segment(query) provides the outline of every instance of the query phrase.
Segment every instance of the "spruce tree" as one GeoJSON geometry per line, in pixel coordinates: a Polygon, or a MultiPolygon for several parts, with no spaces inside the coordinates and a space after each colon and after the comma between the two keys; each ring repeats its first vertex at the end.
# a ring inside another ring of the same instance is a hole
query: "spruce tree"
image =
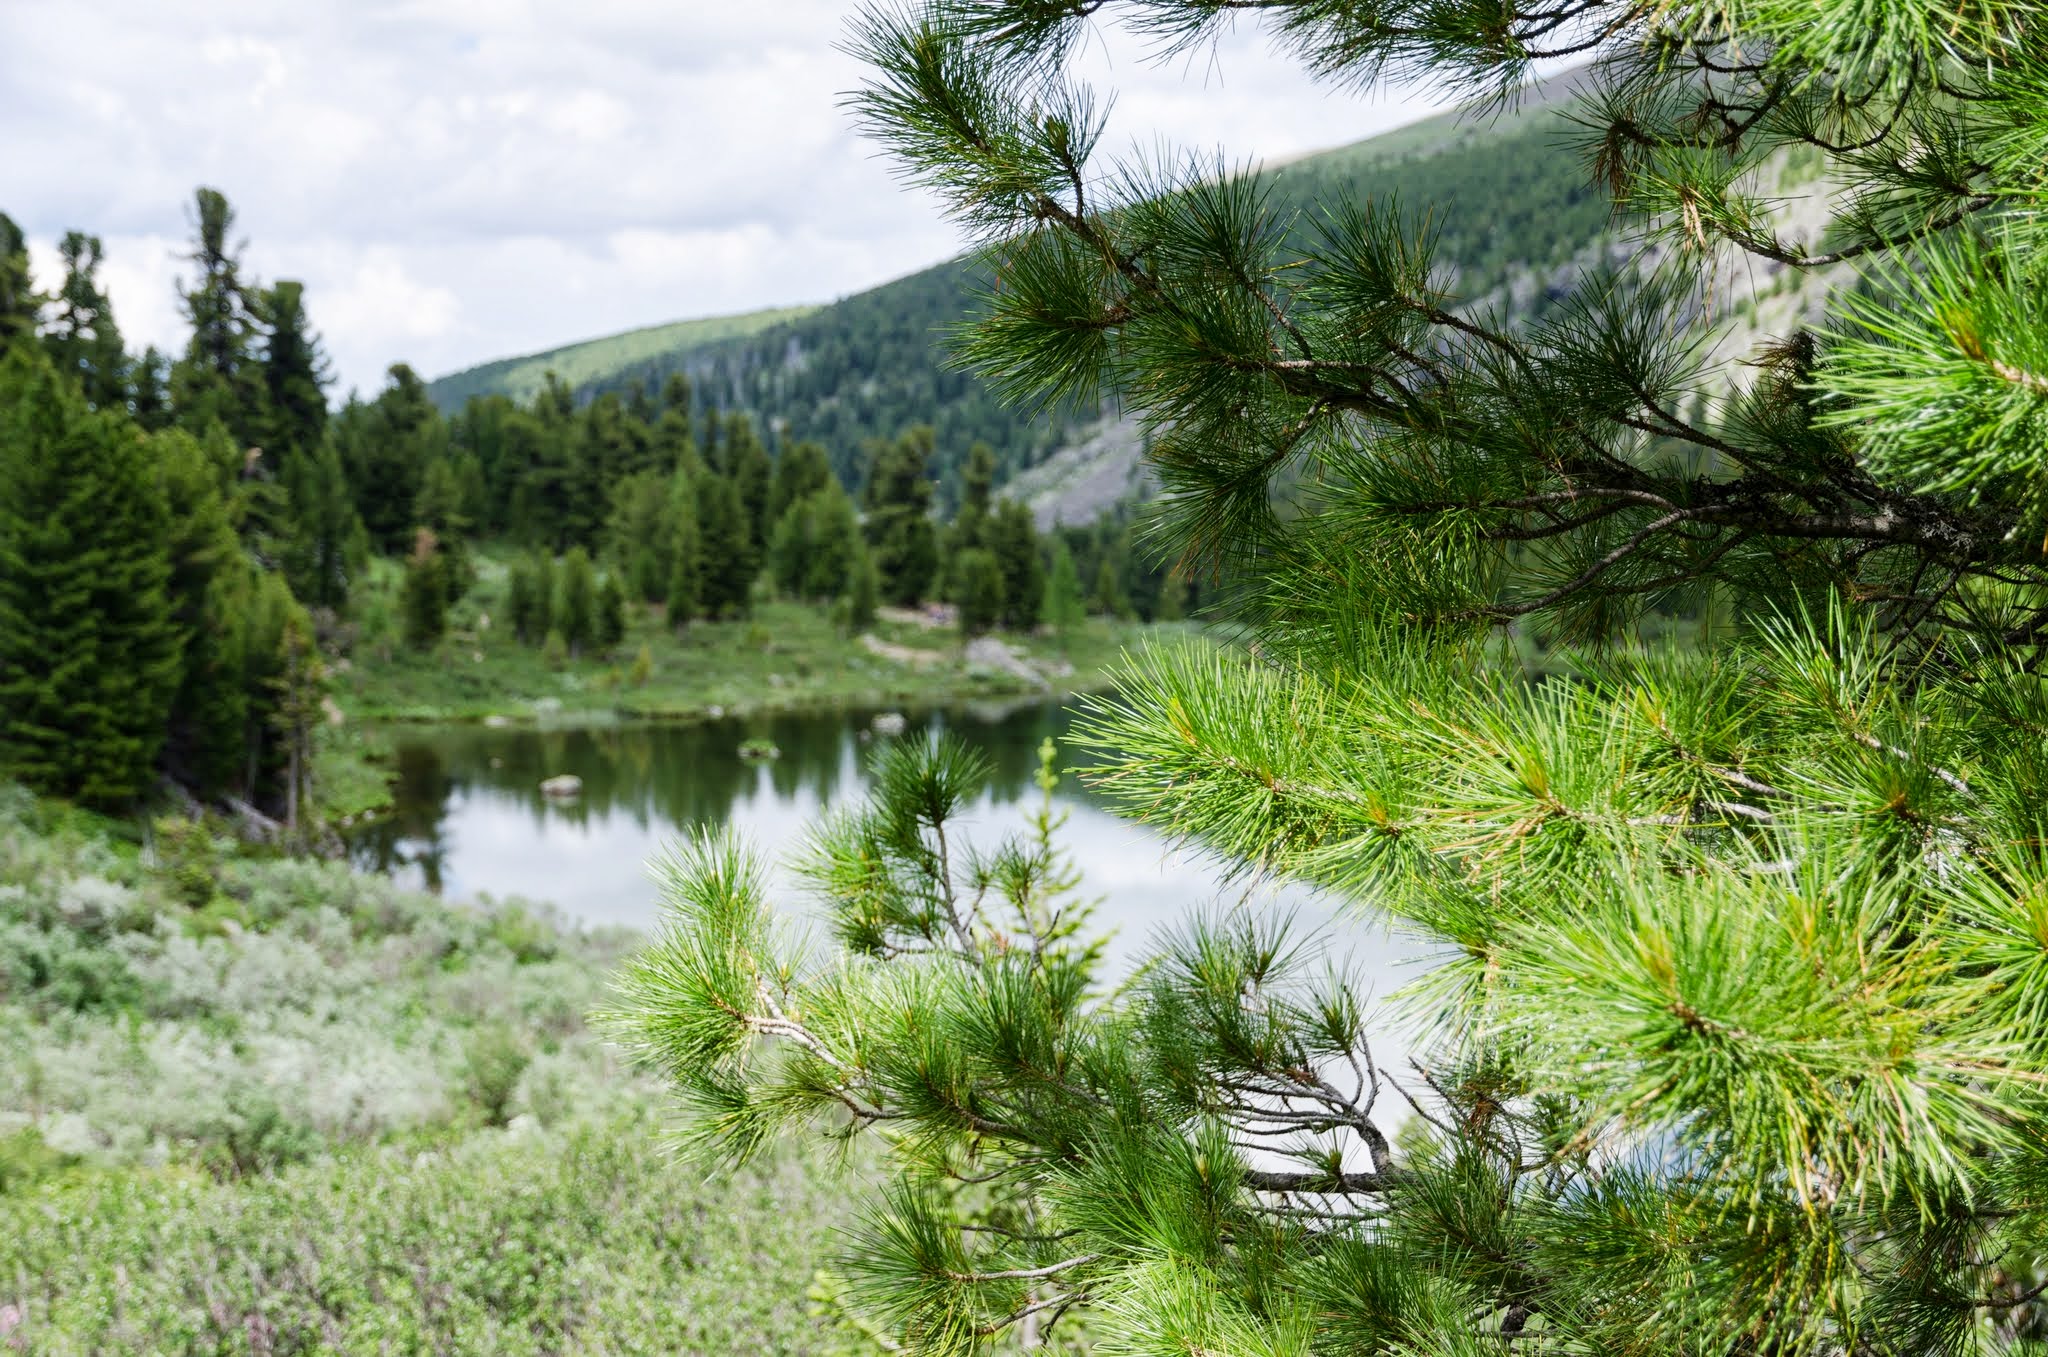
{"type": "Polygon", "coordinates": [[[144,439],[121,417],[89,410],[75,384],[61,378],[33,346],[17,345],[0,358],[0,768],[38,790],[110,809],[125,806],[151,785],[179,677],[179,645],[168,598],[167,513],[144,439]]]}
{"type": "Polygon", "coordinates": [[[933,0],[865,10],[854,42],[873,69],[857,113],[993,252],[994,291],[963,352],[1004,393],[1054,403],[1114,389],[1150,434],[1160,548],[1227,572],[1252,654],[1178,645],[1138,658],[1083,723],[1101,795],[1241,871],[1307,882],[1410,937],[1433,958],[1407,991],[1415,1065],[1381,1064],[1383,1014],[1304,922],[1250,903],[1196,915],[1143,951],[1125,983],[1102,969],[1045,819],[992,870],[958,836],[988,774],[961,746],[896,742],[877,759],[872,804],[816,833],[797,868],[828,912],[839,953],[786,947],[760,865],[729,837],[701,837],[674,876],[666,938],[625,974],[618,1028],[685,1093],[698,1149],[744,1160],[791,1124],[874,1138],[887,1172],[841,1263],[850,1301],[909,1351],[959,1354],[1079,1319],[1097,1350],[1152,1354],[2025,1354],[2048,1323],[2048,943],[2043,940],[2048,501],[2042,498],[2048,67],[2029,7],[1774,0],[1731,6],[1290,0],[1252,6],[1316,77],[1368,88],[1389,74],[1509,100],[1536,63],[1592,53],[1576,118],[1591,191],[1608,194],[1637,239],[1580,269],[1553,314],[1511,326],[1432,259],[1431,219],[1486,204],[1330,201],[1282,214],[1256,177],[1164,157],[1104,165],[1103,109],[1069,69],[1095,23],[1125,18],[1172,56],[1200,47],[1247,7],[1204,0],[933,0]],[[1732,364],[1713,351],[1745,255],[1818,280],[1828,311],[1732,364]],[[1732,619],[1711,647],[1631,645],[1638,620],[1667,624],[1712,601],[1732,619]],[[1502,663],[1522,624],[1588,646],[1530,682],[1502,663]]]}
{"type": "Polygon", "coordinates": [[[99,285],[97,274],[105,256],[100,238],[73,231],[66,233],[58,249],[65,273],[43,338],[56,369],[77,380],[93,408],[126,412],[129,400],[128,361],[109,298],[99,285]]]}
{"type": "Polygon", "coordinates": [[[505,621],[515,638],[523,643],[534,644],[539,638],[535,631],[537,592],[537,580],[530,562],[522,560],[514,562],[509,571],[505,610],[505,621]]]}

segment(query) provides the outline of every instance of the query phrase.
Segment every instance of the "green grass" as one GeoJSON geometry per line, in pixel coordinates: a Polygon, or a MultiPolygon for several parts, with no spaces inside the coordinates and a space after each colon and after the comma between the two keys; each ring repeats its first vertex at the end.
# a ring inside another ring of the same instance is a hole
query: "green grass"
{"type": "Polygon", "coordinates": [[[724,1181],[708,1182],[674,1164],[653,1114],[625,1115],[558,1135],[492,1131],[428,1150],[394,1146],[357,1149],[247,1181],[219,1182],[192,1171],[146,1170],[105,1174],[0,1202],[0,1297],[21,1308],[17,1337],[36,1353],[493,1353],[801,1353],[825,1351],[830,1338],[805,1295],[833,1240],[819,1222],[842,1211],[831,1172],[786,1155],[724,1181]]]}
{"type": "MultiPolygon", "coordinates": [[[[367,632],[333,686],[336,700],[352,721],[397,722],[690,719],[710,714],[881,705],[914,705],[1042,691],[1016,675],[969,665],[955,631],[881,621],[872,633],[882,643],[932,654],[933,663],[913,664],[875,654],[838,628],[825,608],[765,600],[746,621],[692,624],[680,637],[664,625],[657,609],[630,608],[629,637],[613,654],[585,656],[551,668],[538,648],[521,644],[501,623],[507,570],[503,561],[483,559],[478,584],[456,609],[448,638],[429,652],[408,650],[394,635],[396,571],[385,563],[369,584],[362,609],[367,632]],[[626,679],[642,645],[653,660],[651,678],[639,687],[626,679]]],[[[1049,671],[1072,668],[1049,679],[1055,692],[1102,687],[1107,665],[1162,627],[1098,618],[1088,620],[1064,646],[1054,637],[1001,637],[1049,671]]]]}
{"type": "Polygon", "coordinates": [[[429,384],[429,394],[445,411],[458,408],[473,395],[503,394],[524,405],[542,390],[550,370],[572,388],[611,377],[654,358],[727,339],[744,338],[781,323],[813,314],[818,306],[797,306],[660,324],[563,346],[541,353],[498,360],[439,378],[429,384]]]}
{"type": "Polygon", "coordinates": [[[874,1351],[811,1297],[851,1191],[833,1168],[788,1151],[750,1171],[714,1178],[668,1153],[663,1095],[585,1025],[585,1015],[606,1000],[606,977],[637,936],[565,927],[541,907],[503,901],[455,906],[331,864],[244,856],[200,828],[157,826],[148,858],[93,819],[0,783],[0,1154],[0,1353],[826,1353],[874,1351]]]}

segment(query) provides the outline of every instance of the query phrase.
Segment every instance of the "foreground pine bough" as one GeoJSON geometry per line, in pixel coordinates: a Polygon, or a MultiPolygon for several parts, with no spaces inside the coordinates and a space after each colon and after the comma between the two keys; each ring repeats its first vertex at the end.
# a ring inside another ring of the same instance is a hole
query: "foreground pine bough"
{"type": "Polygon", "coordinates": [[[676,1081],[700,1150],[743,1159],[795,1124],[883,1136],[893,1177],[845,1253],[855,1299],[889,1318],[919,1351],[962,1351],[1013,1326],[1045,1331],[1075,1306],[1105,1351],[1462,1352],[1511,1334],[1540,1351],[1983,1351],[2038,1332],[2048,1190],[2043,1094],[2048,1003],[2048,877],[2034,843],[2048,692],[2019,671],[1900,699],[1898,668],[1853,634],[1816,642],[1789,629],[1752,655],[1636,663],[1505,697],[1483,673],[1398,662],[1347,693],[1200,655],[1158,656],[1096,713],[1095,739],[1130,752],[1105,778],[1120,800],[1229,851],[1262,844],[1267,864],[1372,898],[1441,953],[1406,998],[1436,1036],[1438,1059],[1405,1071],[1375,1069],[1355,986],[1281,917],[1200,915],[1113,989],[1048,834],[977,857],[951,822],[979,789],[975,760],[951,745],[889,750],[870,807],[819,832],[801,874],[828,906],[839,955],[802,945],[766,904],[760,864],[736,844],[707,839],[670,865],[670,931],[625,972],[617,1028],[676,1081]],[[1383,1130],[1413,1109],[1398,1155],[1383,1130]]]}
{"type": "Polygon", "coordinates": [[[1755,0],[1740,6],[1471,0],[930,0],[866,12],[854,40],[873,70],[855,112],[990,250],[1001,285],[963,341],[967,359],[1013,398],[1064,401],[1110,386],[1146,426],[1164,494],[1159,546],[1232,577],[1256,662],[1167,652],[1137,659],[1091,719],[1101,785],[1126,810],[1251,872],[1312,881],[1435,946],[1439,961],[1402,996],[1432,1043],[1416,1068],[1377,1068],[1360,994],[1289,920],[1197,911],[1126,983],[1113,983],[1058,864],[1049,809],[1036,839],[975,857],[958,840],[977,770],[956,748],[890,750],[871,807],[820,832],[803,865],[840,943],[830,957],[781,933],[752,859],[731,843],[702,842],[673,866],[671,931],[625,974],[617,1025],[683,1092],[701,1149],[742,1158],[794,1123],[882,1138],[893,1175],[846,1254],[849,1297],[924,1353],[1054,1341],[1123,1354],[1966,1354],[2041,1351],[2048,1329],[2048,607],[2048,276],[2040,246],[2048,172],[2048,53],[2038,4],[1755,0]],[[1417,213],[1373,201],[1280,214],[1255,179],[1201,165],[1101,164],[1102,106],[1064,70],[1092,23],[1121,21],[1180,55],[1249,9],[1318,77],[1368,86],[1388,71],[1504,96],[1542,59],[1592,54],[1582,138],[1589,175],[1658,248],[1583,283],[1540,324],[1518,325],[1456,296],[1417,213]],[[1748,354],[1714,353],[1715,317],[1752,265],[1830,278],[1836,312],[1748,354]],[[1496,628],[1597,647],[1578,672],[1522,688],[1488,665],[1496,628]],[[1647,616],[1703,642],[1689,652],[1615,655],[1598,649],[1647,616]],[[1809,203],[1768,201],[1766,172],[1796,156],[1822,165],[1809,203]]]}

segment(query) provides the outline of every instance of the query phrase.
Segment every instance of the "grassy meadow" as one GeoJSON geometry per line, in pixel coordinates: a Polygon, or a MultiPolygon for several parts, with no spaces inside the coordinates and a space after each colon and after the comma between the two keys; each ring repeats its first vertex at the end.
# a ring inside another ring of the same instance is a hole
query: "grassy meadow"
{"type": "Polygon", "coordinates": [[[869,633],[875,646],[849,635],[826,608],[762,597],[744,620],[693,623],[679,633],[665,625],[658,609],[628,604],[625,642],[607,653],[588,653],[552,665],[539,647],[521,643],[503,622],[510,564],[501,556],[481,555],[476,583],[451,612],[449,634],[432,650],[409,650],[398,637],[400,571],[395,562],[378,561],[358,610],[361,630],[347,663],[333,678],[334,700],[352,721],[405,721],[685,719],[710,713],[886,704],[918,704],[1099,687],[1106,665],[1159,627],[1095,616],[1064,640],[1051,635],[1000,636],[1040,678],[969,660],[957,631],[886,611],[869,633]],[[643,647],[650,663],[644,680],[633,669],[643,647]]]}

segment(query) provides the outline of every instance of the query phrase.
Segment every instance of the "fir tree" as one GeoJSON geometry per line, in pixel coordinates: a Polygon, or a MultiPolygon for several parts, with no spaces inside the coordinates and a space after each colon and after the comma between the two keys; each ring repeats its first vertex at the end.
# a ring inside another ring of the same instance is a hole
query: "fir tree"
{"type": "Polygon", "coordinates": [[[295,612],[288,620],[280,641],[275,664],[269,718],[284,755],[284,817],[286,826],[295,836],[301,832],[301,814],[310,800],[314,763],[315,734],[324,718],[326,670],[305,615],[295,612]]]}
{"type": "Polygon", "coordinates": [[[506,620],[516,639],[526,644],[535,644],[543,634],[536,631],[538,592],[538,584],[533,566],[528,560],[514,562],[509,573],[505,608],[506,620]]]}
{"type": "Polygon", "coordinates": [[[32,346],[18,345],[0,359],[0,768],[40,791],[107,808],[123,807],[150,786],[178,682],[180,649],[167,594],[166,507],[141,435],[116,416],[89,411],[75,385],[61,378],[32,346]]]}

